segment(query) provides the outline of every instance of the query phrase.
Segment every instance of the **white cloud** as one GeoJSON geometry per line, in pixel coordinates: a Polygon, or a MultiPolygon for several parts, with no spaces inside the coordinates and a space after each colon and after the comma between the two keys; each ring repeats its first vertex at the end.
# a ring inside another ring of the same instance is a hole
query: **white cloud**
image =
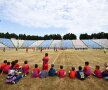
{"type": "MultiPolygon", "coordinates": [[[[67,30],[67,32],[77,33],[77,34],[81,33],[85,33],[85,32],[89,33],[94,32],[99,32],[104,30],[103,28],[104,26],[108,26],[108,0],[0,0],[0,17],[4,19],[9,20],[16,23],[30,27],[41,27],[45,28],[50,27],[59,27],[66,28],[67,30]]],[[[108,31],[108,30],[105,29],[105,31],[108,31]]]]}

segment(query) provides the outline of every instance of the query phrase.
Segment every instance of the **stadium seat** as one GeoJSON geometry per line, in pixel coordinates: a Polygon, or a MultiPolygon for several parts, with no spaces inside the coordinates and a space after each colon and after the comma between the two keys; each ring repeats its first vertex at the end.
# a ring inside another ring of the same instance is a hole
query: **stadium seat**
{"type": "Polygon", "coordinates": [[[108,48],[108,40],[106,39],[94,39],[93,41],[97,43],[103,47],[106,48],[108,48]]]}
{"type": "Polygon", "coordinates": [[[103,48],[100,46],[100,45],[96,43],[92,40],[82,40],[85,44],[86,45],[90,48],[97,49],[103,48]]]}
{"type": "Polygon", "coordinates": [[[71,40],[62,40],[61,43],[61,48],[64,48],[69,49],[74,48],[71,40]]]}
{"type": "Polygon", "coordinates": [[[38,40],[31,45],[28,47],[37,47],[45,40],[38,40]]]}
{"type": "Polygon", "coordinates": [[[22,45],[23,48],[26,48],[30,46],[31,45],[37,41],[33,40],[25,40],[22,45]]]}
{"type": "Polygon", "coordinates": [[[50,48],[55,48],[53,47],[57,48],[60,48],[61,46],[61,40],[53,40],[53,41],[50,46],[50,48]]]}
{"type": "Polygon", "coordinates": [[[87,48],[87,46],[80,40],[72,40],[74,47],[77,49],[87,48]]]}
{"type": "Polygon", "coordinates": [[[39,48],[50,48],[50,46],[52,42],[52,40],[46,40],[42,42],[43,43],[39,45],[39,48]]]}
{"type": "Polygon", "coordinates": [[[1,43],[5,45],[10,48],[14,48],[14,46],[11,40],[10,39],[0,38],[0,43],[1,43]]]}

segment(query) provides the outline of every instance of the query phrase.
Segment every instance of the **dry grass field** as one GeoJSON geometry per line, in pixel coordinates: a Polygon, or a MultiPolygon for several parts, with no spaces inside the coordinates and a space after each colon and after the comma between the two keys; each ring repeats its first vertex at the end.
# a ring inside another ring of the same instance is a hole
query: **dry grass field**
{"type": "MultiPolygon", "coordinates": [[[[70,69],[72,65],[73,66],[77,69],[79,65],[84,66],[84,61],[89,61],[93,72],[95,65],[100,65],[102,71],[104,68],[104,63],[107,62],[108,62],[108,51],[107,54],[104,54],[103,50],[84,50],[86,51],[80,50],[59,50],[56,52],[55,52],[52,50],[46,50],[41,53],[39,52],[41,51],[37,51],[33,52],[31,49],[27,54],[24,49],[19,49],[21,50],[16,51],[13,49],[9,49],[11,50],[6,50],[6,52],[2,52],[4,51],[0,50],[0,63],[2,63],[5,59],[9,61],[11,61],[17,59],[19,60],[20,65],[22,65],[24,60],[28,60],[31,69],[32,69],[35,63],[39,64],[39,68],[41,69],[42,63],[42,57],[44,56],[45,52],[48,52],[49,54],[49,66],[50,68],[50,64],[54,63],[55,65],[55,67],[58,71],[60,64],[64,65],[64,68],[67,73],[70,69]]],[[[84,81],[81,81],[75,78],[76,79],[70,79],[67,74],[65,78],[61,79],[59,79],[56,75],[55,77],[41,78],[35,78],[35,79],[30,77],[30,73],[28,76],[21,79],[17,84],[11,85],[5,84],[5,75],[1,75],[0,78],[0,90],[108,90],[108,81],[106,81],[103,79],[99,79],[95,77],[92,76],[88,78],[84,81]]]]}

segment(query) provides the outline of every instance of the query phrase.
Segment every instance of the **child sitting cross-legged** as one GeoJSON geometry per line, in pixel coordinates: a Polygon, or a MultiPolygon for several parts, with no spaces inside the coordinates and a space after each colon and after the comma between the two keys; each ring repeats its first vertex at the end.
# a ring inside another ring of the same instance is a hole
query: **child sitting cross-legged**
{"type": "Polygon", "coordinates": [[[35,64],[35,67],[32,71],[32,77],[35,78],[39,77],[39,73],[40,71],[37,64],[35,64]]]}
{"type": "Polygon", "coordinates": [[[99,78],[102,78],[102,74],[100,70],[100,66],[96,65],[93,75],[99,78]]]}
{"type": "Polygon", "coordinates": [[[60,65],[60,69],[58,70],[57,74],[59,78],[64,78],[66,73],[63,68],[63,65],[60,65]]]}
{"type": "Polygon", "coordinates": [[[51,67],[48,73],[50,77],[51,76],[52,77],[56,75],[56,71],[54,67],[54,64],[51,64],[51,67]]]}
{"type": "Polygon", "coordinates": [[[85,76],[81,66],[79,66],[78,69],[79,69],[76,73],[77,78],[80,80],[85,80],[85,76]]]}
{"type": "Polygon", "coordinates": [[[10,64],[10,62],[7,62],[7,66],[5,68],[4,66],[3,72],[4,74],[8,74],[9,71],[11,67],[10,64]]]}
{"type": "Polygon", "coordinates": [[[76,76],[76,72],[74,67],[71,68],[73,69],[69,71],[69,77],[71,78],[75,78],[76,76]]]}

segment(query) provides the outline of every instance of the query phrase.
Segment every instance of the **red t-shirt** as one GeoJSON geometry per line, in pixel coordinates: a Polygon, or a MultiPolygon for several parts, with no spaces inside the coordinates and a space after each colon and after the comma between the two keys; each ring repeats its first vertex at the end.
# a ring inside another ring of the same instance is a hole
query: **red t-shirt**
{"type": "Polygon", "coordinates": [[[89,66],[85,66],[83,72],[84,70],[84,74],[88,76],[91,75],[91,71],[89,66]]]}
{"type": "Polygon", "coordinates": [[[20,64],[19,66],[19,64],[15,64],[14,68],[17,69],[19,69],[20,64]]]}
{"type": "Polygon", "coordinates": [[[1,70],[2,70],[8,65],[4,63],[3,63],[1,66],[1,70]]]}
{"type": "Polygon", "coordinates": [[[65,71],[63,69],[59,69],[61,70],[58,70],[57,75],[58,73],[58,77],[63,78],[64,78],[65,74],[65,71]]]}
{"type": "Polygon", "coordinates": [[[99,69],[95,69],[94,72],[94,74],[97,76],[95,77],[102,78],[102,75],[100,70],[99,69]]]}
{"type": "Polygon", "coordinates": [[[49,58],[48,57],[44,57],[43,60],[43,66],[42,70],[48,70],[48,64],[49,58]]]}
{"type": "Polygon", "coordinates": [[[28,74],[29,72],[29,65],[27,64],[25,64],[22,68],[23,73],[28,74]]]}
{"type": "Polygon", "coordinates": [[[41,71],[37,68],[34,68],[32,71],[32,77],[36,77],[34,78],[39,77],[39,72],[41,71]]]}
{"type": "Polygon", "coordinates": [[[76,74],[76,72],[71,70],[69,74],[70,79],[71,78],[75,78],[76,74]]]}
{"type": "Polygon", "coordinates": [[[9,71],[11,67],[12,66],[8,65],[3,69],[3,73],[8,74],[8,70],[9,71]]]}

